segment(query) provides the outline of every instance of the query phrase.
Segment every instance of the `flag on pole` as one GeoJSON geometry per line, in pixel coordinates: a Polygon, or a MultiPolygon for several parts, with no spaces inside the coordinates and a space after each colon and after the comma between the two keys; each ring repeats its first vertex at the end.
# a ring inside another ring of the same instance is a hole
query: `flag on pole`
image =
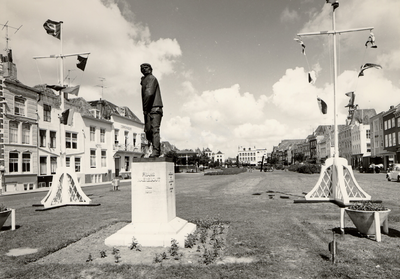
{"type": "Polygon", "coordinates": [[[303,41],[298,38],[294,38],[295,41],[299,43],[302,47],[302,54],[305,55],[306,55],[305,50],[305,45],[303,41]]]}
{"type": "Polygon", "coordinates": [[[365,47],[368,47],[368,44],[371,44],[371,48],[377,48],[376,44],[375,43],[375,37],[373,33],[371,31],[370,34],[367,41],[366,40],[365,47]]]}
{"type": "Polygon", "coordinates": [[[318,104],[320,109],[323,114],[327,114],[327,105],[322,99],[318,98],[317,97],[318,104]]]}
{"type": "Polygon", "coordinates": [[[49,88],[54,90],[59,91],[67,87],[64,86],[56,85],[47,85],[46,83],[46,88],[49,88]]]}
{"type": "Polygon", "coordinates": [[[77,67],[83,71],[85,70],[85,68],[88,58],[83,57],[79,55],[77,57],[78,60],[77,67]]]}
{"type": "Polygon", "coordinates": [[[364,71],[371,68],[382,69],[382,66],[378,65],[379,64],[369,63],[365,63],[365,64],[361,66],[361,69],[359,73],[358,77],[363,76],[364,76],[364,71]]]}
{"type": "Polygon", "coordinates": [[[308,82],[312,84],[315,84],[316,79],[316,75],[315,71],[312,71],[308,72],[308,82]]]}
{"type": "Polygon", "coordinates": [[[66,88],[62,90],[62,92],[70,94],[77,96],[78,96],[79,91],[80,89],[80,85],[76,85],[78,86],[70,87],[66,87],[66,88]]]}
{"type": "Polygon", "coordinates": [[[354,106],[355,95],[354,92],[349,92],[344,94],[349,97],[350,97],[348,105],[344,106],[346,107],[353,108],[354,106]]]}
{"type": "Polygon", "coordinates": [[[48,34],[52,36],[58,38],[56,39],[61,39],[61,23],[63,22],[58,22],[48,19],[43,25],[43,26],[47,33],[48,34]]]}
{"type": "Polygon", "coordinates": [[[62,111],[62,116],[60,120],[61,120],[61,124],[67,125],[71,126],[73,122],[73,118],[74,110],[72,109],[68,109],[63,112],[62,111]]]}

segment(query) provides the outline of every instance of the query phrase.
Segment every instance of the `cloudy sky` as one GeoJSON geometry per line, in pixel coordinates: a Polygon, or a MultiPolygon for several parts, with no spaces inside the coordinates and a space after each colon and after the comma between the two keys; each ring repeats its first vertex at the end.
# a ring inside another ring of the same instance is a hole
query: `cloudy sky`
{"type": "MultiPolygon", "coordinates": [[[[300,45],[293,40],[298,33],[332,30],[332,7],[323,0],[285,0],[275,1],[253,0],[53,0],[3,0],[0,4],[0,23],[15,27],[22,26],[16,34],[14,28],[9,28],[9,42],[18,70],[18,80],[29,86],[43,83],[54,84],[58,82],[58,61],[54,59],[33,60],[33,57],[61,53],[60,41],[44,32],[43,24],[46,20],[63,21],[63,53],[91,52],[84,73],[76,68],[76,57],[67,58],[65,64],[65,83],[81,86],[80,95],[88,101],[103,98],[117,105],[129,107],[142,120],[139,65],[144,62],[151,63],[161,86],[164,108],[161,130],[162,140],[169,141],[180,149],[210,147],[214,152],[221,151],[228,156],[236,156],[238,146],[255,146],[269,151],[283,139],[301,139],[307,137],[318,125],[333,124],[333,87],[332,36],[302,37],[306,47],[306,56],[302,55],[300,45]],[[328,104],[328,115],[320,114],[317,101],[318,96],[328,104]],[[315,84],[308,83],[307,71],[315,71],[317,78],[315,84]]],[[[400,102],[400,0],[363,1],[345,0],[336,11],[336,30],[374,27],[377,49],[364,47],[370,31],[355,32],[338,35],[338,123],[344,125],[346,116],[347,92],[355,91],[358,108],[373,108],[379,113],[400,102]],[[383,70],[369,69],[363,77],[357,78],[360,67],[364,62],[382,65],[383,70]]],[[[0,48],[6,48],[6,28],[1,29],[0,48]]]]}

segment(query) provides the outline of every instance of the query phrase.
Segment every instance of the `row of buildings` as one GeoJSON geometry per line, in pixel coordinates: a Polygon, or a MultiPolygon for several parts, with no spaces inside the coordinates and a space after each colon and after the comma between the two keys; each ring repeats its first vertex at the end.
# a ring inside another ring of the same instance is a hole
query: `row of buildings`
{"type": "MultiPolygon", "coordinates": [[[[365,169],[371,164],[382,164],[385,170],[392,164],[400,161],[400,104],[396,106],[390,106],[388,110],[377,114],[375,109],[360,109],[356,108],[349,110],[349,115],[346,120],[346,124],[338,125],[338,141],[339,157],[346,158],[349,164],[355,169],[362,167],[365,169]]],[[[304,139],[282,140],[278,146],[274,146],[271,154],[271,158],[276,161],[289,164],[305,161],[319,163],[323,163],[326,158],[334,156],[334,125],[319,125],[311,135],[304,139]]]]}
{"type": "Polygon", "coordinates": [[[12,62],[11,49],[6,56],[0,55],[0,185],[0,192],[22,192],[51,186],[53,176],[59,166],[63,165],[75,172],[81,184],[96,183],[110,181],[117,176],[129,176],[132,159],[143,155],[144,149],[147,144],[143,130],[144,125],[136,115],[126,106],[120,107],[105,100],[87,101],[80,97],[72,98],[64,97],[64,112],[61,108],[61,95],[43,85],[32,87],[26,86],[17,79],[17,66],[12,62]],[[60,161],[62,149],[65,151],[65,162],[60,161]]]}

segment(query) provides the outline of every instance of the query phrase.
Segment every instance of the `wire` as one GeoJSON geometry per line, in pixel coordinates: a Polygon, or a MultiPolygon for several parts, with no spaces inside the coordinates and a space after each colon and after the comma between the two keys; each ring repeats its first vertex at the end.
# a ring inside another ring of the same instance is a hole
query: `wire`
{"type": "Polygon", "coordinates": [[[41,83],[42,85],[43,83],[43,82],[39,67],[38,66],[37,61],[38,60],[34,59],[35,60],[35,64],[38,72],[41,83]]]}

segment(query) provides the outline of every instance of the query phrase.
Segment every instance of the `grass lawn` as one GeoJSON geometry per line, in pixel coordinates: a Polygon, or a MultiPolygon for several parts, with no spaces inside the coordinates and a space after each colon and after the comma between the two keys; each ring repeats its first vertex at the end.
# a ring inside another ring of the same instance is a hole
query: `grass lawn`
{"type": "MultiPolygon", "coordinates": [[[[99,256],[94,254],[95,261],[85,262],[94,242],[81,242],[93,238],[100,244],[110,234],[106,231],[130,222],[130,186],[121,186],[119,191],[110,191],[110,186],[87,187],[83,189],[99,207],[66,207],[39,212],[31,205],[38,203],[46,193],[40,193],[0,197],[0,203],[16,209],[17,221],[17,230],[11,232],[8,220],[0,233],[0,278],[400,278],[400,183],[386,181],[385,174],[355,174],[358,183],[375,200],[382,200],[385,206],[392,210],[389,219],[389,235],[382,235],[381,243],[359,236],[347,215],[345,235],[338,234],[340,215],[339,207],[332,203],[293,203],[297,199],[301,199],[304,192],[310,191],[318,180],[319,174],[308,175],[282,171],[264,172],[255,171],[234,175],[176,174],[176,211],[178,217],[195,222],[212,219],[229,225],[218,262],[209,264],[179,261],[174,264],[159,263],[141,264],[128,264],[129,254],[121,255],[121,263],[100,263],[99,256]],[[333,238],[333,231],[338,242],[337,264],[331,262],[328,244],[333,238]],[[75,249],[76,257],[70,260],[56,255],[78,243],[86,243],[75,249]],[[5,255],[12,249],[25,248],[38,249],[35,253],[18,256],[5,255]],[[50,257],[57,259],[50,262],[43,261],[50,257]]],[[[144,246],[142,252],[129,251],[136,254],[146,253],[144,246]]]]}

